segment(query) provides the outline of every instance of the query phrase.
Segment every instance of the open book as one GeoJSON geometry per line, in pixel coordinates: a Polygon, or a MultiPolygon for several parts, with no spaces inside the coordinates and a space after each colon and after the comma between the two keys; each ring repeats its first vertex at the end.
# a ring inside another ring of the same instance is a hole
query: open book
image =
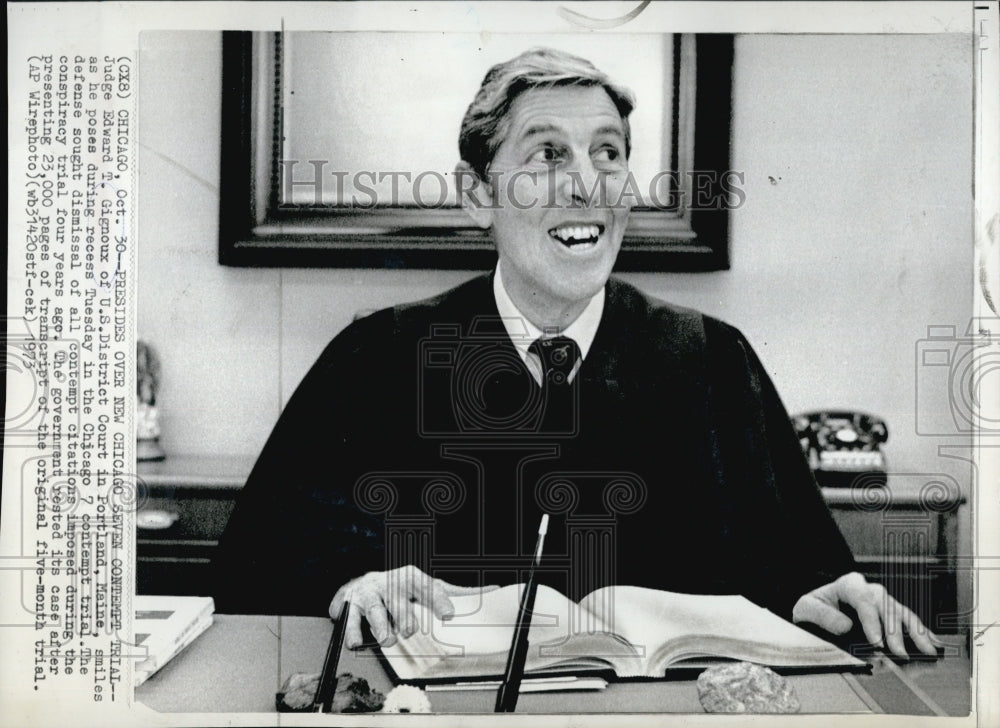
{"type": "MultiPolygon", "coordinates": [[[[745,660],[775,667],[841,670],[863,668],[866,663],[738,595],[691,595],[630,586],[609,587],[589,593],[578,605],[550,587],[539,585],[530,634],[525,674],[584,673],[596,670],[611,671],[619,677],[662,677],[666,670],[717,658],[745,660]]],[[[436,618],[427,608],[415,605],[421,628],[413,635],[381,651],[399,681],[418,682],[499,678],[503,674],[523,585],[512,585],[491,592],[452,598],[456,615],[446,622],[436,618]]]]}

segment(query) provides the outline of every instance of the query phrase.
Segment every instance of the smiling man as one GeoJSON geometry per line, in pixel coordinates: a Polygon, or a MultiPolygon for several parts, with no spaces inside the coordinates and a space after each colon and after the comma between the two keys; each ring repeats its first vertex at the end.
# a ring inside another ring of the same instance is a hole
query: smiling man
{"type": "MultiPolygon", "coordinates": [[[[466,194],[466,208],[478,225],[491,230],[499,258],[498,268],[504,289],[526,320],[540,329],[562,330],[574,322],[607,282],[619,250],[628,220],[629,199],[623,192],[628,172],[629,133],[626,118],[632,103],[625,92],[610,85],[569,85],[524,91],[513,100],[507,113],[504,138],[486,170],[475,170],[467,160],[458,165],[459,180],[467,173],[492,182],[476,185],[466,194]]],[[[475,118],[475,103],[465,119],[475,118]]],[[[463,149],[478,140],[460,144],[463,149]]]]}
{"type": "Polygon", "coordinates": [[[346,644],[360,645],[362,617],[383,645],[417,629],[413,603],[427,604],[440,616],[454,609],[448,596],[521,577],[531,558],[539,515],[552,513],[542,579],[575,599],[603,585],[627,584],[694,593],[740,593],[789,618],[844,634],[853,623],[841,607],[852,607],[868,639],[902,655],[904,630],[922,651],[934,653],[934,638],[914,614],[863,578],[822,500],[783,406],[756,354],[739,331],[715,319],[650,298],[610,275],[628,222],[631,95],[582,58],[539,48],[490,69],[462,122],[458,174],[463,205],[476,224],[491,231],[498,254],[497,268],[433,299],[384,310],[353,323],[332,341],[289,402],[251,475],[219,549],[219,611],[337,615],[345,599],[351,600],[346,644]]]}

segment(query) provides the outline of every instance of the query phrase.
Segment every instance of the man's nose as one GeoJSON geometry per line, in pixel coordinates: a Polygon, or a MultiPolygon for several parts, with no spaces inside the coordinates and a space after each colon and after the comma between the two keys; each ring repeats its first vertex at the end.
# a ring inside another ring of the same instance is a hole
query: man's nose
{"type": "Polygon", "coordinates": [[[599,201],[599,194],[598,183],[600,174],[587,153],[582,155],[574,155],[573,160],[564,166],[561,184],[562,196],[567,203],[575,207],[584,206],[590,207],[599,201]]]}

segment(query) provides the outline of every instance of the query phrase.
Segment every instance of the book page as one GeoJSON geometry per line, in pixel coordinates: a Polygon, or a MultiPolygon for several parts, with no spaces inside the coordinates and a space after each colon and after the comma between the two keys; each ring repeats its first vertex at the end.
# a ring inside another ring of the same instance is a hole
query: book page
{"type": "Polygon", "coordinates": [[[655,655],[674,655],[678,660],[687,655],[709,655],[756,657],[761,661],[792,660],[792,664],[811,659],[826,665],[832,658],[840,664],[862,664],[855,658],[739,595],[698,595],[668,592],[636,587],[623,586],[597,590],[582,601],[596,610],[600,604],[613,610],[603,618],[613,630],[631,642],[640,653],[655,661],[655,655]]]}
{"type": "MultiPolygon", "coordinates": [[[[453,597],[454,618],[444,621],[434,616],[430,610],[420,605],[414,605],[420,628],[413,636],[398,641],[394,646],[383,649],[383,654],[395,665],[395,658],[404,657],[425,668],[442,657],[460,657],[471,654],[505,653],[509,649],[511,637],[517,616],[523,585],[511,585],[506,587],[479,595],[453,597]]],[[[530,634],[532,641],[539,642],[565,639],[568,634],[566,617],[571,603],[562,595],[548,587],[539,586],[536,597],[536,607],[530,634]]]]}
{"type": "MultiPolygon", "coordinates": [[[[427,608],[415,606],[421,628],[412,636],[382,650],[399,675],[408,674],[415,677],[429,674],[442,658],[448,658],[448,667],[434,671],[438,674],[492,674],[503,669],[517,619],[523,585],[513,585],[480,595],[452,597],[456,616],[446,621],[434,617],[427,608]]],[[[550,587],[539,585],[529,635],[528,670],[565,662],[578,664],[578,658],[605,658],[631,654],[631,648],[623,642],[601,632],[582,636],[575,635],[573,625],[578,623],[580,607],[550,587]]]]}

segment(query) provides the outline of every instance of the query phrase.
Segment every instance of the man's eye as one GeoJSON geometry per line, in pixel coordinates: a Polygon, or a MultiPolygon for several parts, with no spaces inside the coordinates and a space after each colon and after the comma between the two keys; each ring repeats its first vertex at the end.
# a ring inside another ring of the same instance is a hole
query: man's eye
{"type": "Polygon", "coordinates": [[[534,152],[531,157],[532,162],[554,163],[562,160],[565,156],[563,152],[560,148],[552,146],[545,146],[534,152]]]}
{"type": "Polygon", "coordinates": [[[606,146],[600,148],[597,152],[596,157],[597,161],[612,162],[618,162],[622,156],[620,150],[612,146],[606,146]]]}

